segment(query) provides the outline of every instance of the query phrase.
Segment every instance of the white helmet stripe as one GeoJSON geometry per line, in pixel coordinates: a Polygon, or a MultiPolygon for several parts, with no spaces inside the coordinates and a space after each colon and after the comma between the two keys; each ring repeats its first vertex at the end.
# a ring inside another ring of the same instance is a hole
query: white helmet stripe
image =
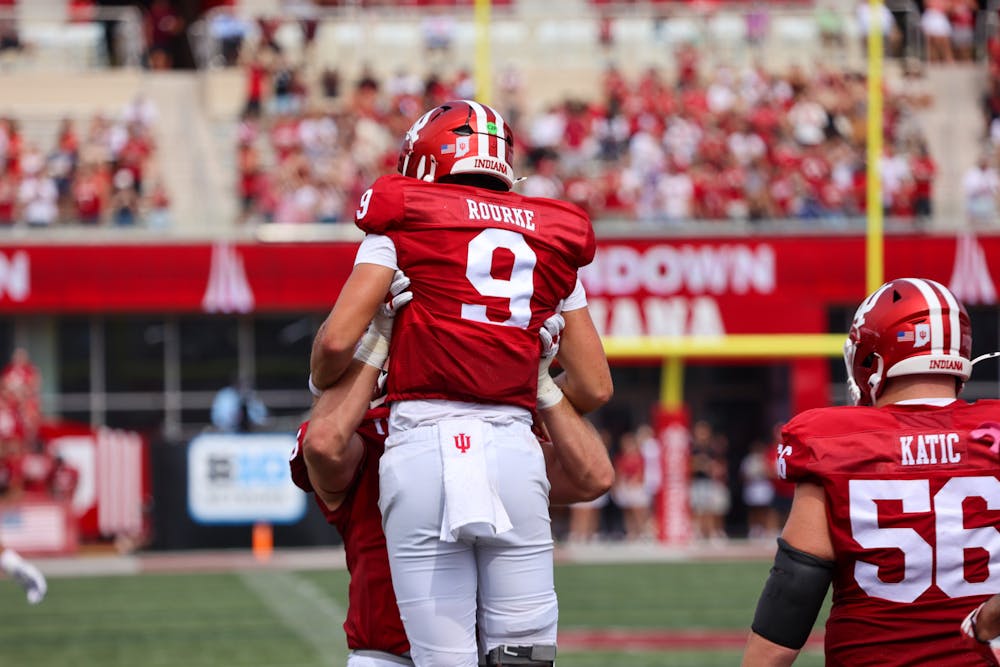
{"type": "Polygon", "coordinates": [[[926,280],[905,278],[907,279],[901,279],[915,286],[924,298],[928,308],[928,316],[930,331],[930,354],[943,354],[944,325],[941,300],[926,280]]]}
{"type": "Polygon", "coordinates": [[[497,135],[498,139],[497,144],[497,155],[500,161],[507,161],[506,150],[507,143],[506,140],[506,123],[498,111],[494,108],[495,119],[497,130],[497,135]]]}
{"type": "Polygon", "coordinates": [[[935,287],[943,298],[948,309],[949,316],[950,338],[950,354],[958,355],[960,353],[961,341],[960,310],[960,306],[951,291],[935,281],[928,280],[926,281],[935,287]]]}
{"type": "MultiPolygon", "coordinates": [[[[506,161],[505,123],[499,113],[492,109],[495,118],[494,122],[497,129],[496,139],[497,149],[497,158],[502,161],[506,161]]],[[[471,100],[465,100],[474,110],[477,119],[476,130],[485,129],[490,120],[487,112],[483,105],[471,100]]],[[[485,157],[493,157],[489,151],[490,140],[485,137],[477,138],[478,145],[480,148],[479,155],[485,157]]]]}
{"type": "MultiPolygon", "coordinates": [[[[476,117],[476,122],[472,128],[477,132],[485,128],[488,120],[486,111],[483,106],[476,102],[469,100],[467,102],[474,112],[476,117]]],[[[487,137],[476,135],[477,154],[481,157],[489,157],[489,142],[487,137]]]]}

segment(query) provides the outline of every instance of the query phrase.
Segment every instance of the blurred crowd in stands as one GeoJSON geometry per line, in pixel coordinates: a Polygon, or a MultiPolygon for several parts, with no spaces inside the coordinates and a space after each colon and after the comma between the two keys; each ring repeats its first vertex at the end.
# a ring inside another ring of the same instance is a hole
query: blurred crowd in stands
{"type": "Polygon", "coordinates": [[[16,348],[9,362],[0,372],[0,502],[27,500],[49,500],[70,501],[79,481],[79,472],[56,454],[46,450],[39,437],[42,416],[39,397],[41,378],[39,371],[23,348],[16,348]]]}
{"type": "MultiPolygon", "coordinates": [[[[530,114],[525,109],[519,71],[503,71],[496,104],[519,131],[515,155],[525,181],[517,188],[524,194],[570,199],[597,219],[616,218],[669,226],[688,220],[843,219],[865,213],[866,80],[862,74],[820,65],[777,73],[756,65],[702,69],[699,49],[683,45],[676,54],[676,75],[653,68],[632,79],[610,64],[604,73],[602,96],[596,99],[570,99],[530,114]]],[[[475,92],[469,71],[459,70],[446,78],[434,74],[421,78],[403,68],[384,80],[366,72],[346,90],[332,73],[314,94],[274,45],[262,44],[247,60],[247,102],[238,135],[239,193],[243,203],[243,219],[268,222],[349,221],[358,196],[372,179],[395,168],[399,139],[420,112],[449,99],[472,96],[475,92]]],[[[888,89],[885,102],[885,153],[881,161],[885,214],[907,221],[929,217],[936,166],[915,113],[930,98],[888,89]]]]}
{"type": "Polygon", "coordinates": [[[165,227],[168,223],[169,204],[163,184],[155,176],[155,143],[152,132],[157,113],[145,98],[138,97],[115,118],[99,114],[82,121],[72,118],[63,119],[48,146],[25,139],[18,120],[0,117],[0,226],[25,225],[32,227],[50,227],[62,223],[93,225],[133,226],[143,222],[152,227],[165,227]]]}
{"type": "MultiPolygon", "coordinates": [[[[654,68],[628,75],[608,60],[600,93],[591,99],[566,99],[543,108],[526,103],[522,73],[510,66],[497,74],[496,102],[519,132],[516,152],[523,194],[570,199],[597,219],[629,220],[664,228],[691,220],[750,221],[788,219],[836,225],[866,214],[866,76],[829,62],[775,71],[749,60],[738,66],[709,67],[701,47],[678,45],[670,71],[654,68]]],[[[193,66],[191,26],[204,17],[224,65],[244,68],[247,95],[236,141],[237,184],[241,222],[350,222],[355,201],[374,178],[394,169],[400,136],[421,111],[447,99],[475,96],[472,74],[455,61],[431,56],[451,49],[448,14],[432,8],[462,5],[462,0],[303,0],[287,4],[301,30],[305,55],[321,21],[309,11],[350,7],[432,7],[422,24],[429,74],[402,68],[388,76],[366,71],[349,79],[333,66],[316,67],[283,50],[278,34],[287,17],[245,18],[233,0],[168,1],[74,0],[67,6],[71,21],[88,21],[103,7],[137,6],[143,18],[144,64],[153,70],[193,66]],[[438,70],[429,64],[451,62],[438,70]]],[[[146,100],[119,118],[66,119],[49,146],[23,140],[16,117],[0,118],[0,225],[50,226],[57,223],[168,226],[168,191],[153,173],[155,145],[146,100]]],[[[1000,140],[1000,50],[995,34],[983,44],[976,26],[984,11],[977,0],[929,0],[917,4],[925,64],[969,61],[984,53],[991,69],[983,101],[989,150],[967,170],[963,184],[967,216],[974,221],[993,221],[1000,192],[995,160],[1000,140]]],[[[906,85],[885,88],[885,152],[880,161],[884,212],[893,222],[917,226],[932,216],[937,165],[916,115],[934,100],[906,85]]],[[[842,41],[848,14],[826,2],[807,3],[823,41],[842,41]]],[[[898,15],[883,6],[882,24],[890,54],[904,55],[907,36],[898,15]]],[[[768,34],[769,11],[766,3],[746,2],[747,43],[768,34]]],[[[14,22],[0,21],[0,49],[19,46],[14,22]]],[[[854,18],[864,36],[870,21],[868,1],[857,0],[854,18]]],[[[608,13],[595,46],[608,47],[614,35],[608,13]]],[[[720,7],[718,2],[681,2],[709,15],[720,7]]],[[[0,7],[13,7],[18,0],[0,0],[0,7]]]]}
{"type": "Polygon", "coordinates": [[[979,4],[977,0],[925,0],[921,14],[920,24],[925,42],[927,60],[932,63],[949,63],[957,61],[972,61],[975,55],[975,40],[976,20],[979,4]]]}
{"type": "MultiPolygon", "coordinates": [[[[691,426],[686,490],[691,511],[691,536],[697,542],[719,543],[735,537],[771,541],[778,535],[790,509],[794,486],[777,477],[777,444],[780,433],[776,426],[772,441],[754,440],[745,452],[731,452],[726,436],[706,420],[698,420],[691,426]]],[[[585,543],[608,540],[653,541],[658,535],[658,507],[663,507],[663,493],[676,497],[664,487],[663,446],[654,429],[649,424],[642,424],[635,429],[614,436],[606,429],[600,431],[611,455],[616,474],[614,486],[608,493],[592,501],[574,504],[567,509],[553,508],[557,536],[570,543],[585,543]]]]}
{"type": "MultiPolygon", "coordinates": [[[[689,220],[820,220],[833,224],[864,215],[866,206],[866,76],[829,62],[775,72],[749,59],[738,66],[707,67],[703,48],[681,44],[673,55],[674,68],[627,75],[608,60],[601,93],[592,99],[567,99],[543,109],[525,104],[522,73],[510,67],[497,73],[496,103],[519,131],[517,153],[524,194],[566,198],[582,206],[596,219],[634,220],[653,226],[670,226],[689,220]]],[[[433,56],[450,48],[449,13],[434,8],[469,5],[472,0],[298,0],[284,3],[290,15],[249,18],[240,14],[234,0],[169,1],[71,0],[70,19],[85,21],[103,7],[138,6],[143,18],[144,64],[152,70],[194,66],[192,26],[202,19],[218,46],[222,66],[242,66],[248,83],[237,143],[237,184],[242,222],[348,222],[359,194],[376,176],[394,169],[399,137],[421,111],[446,99],[476,95],[471,74],[456,61],[433,56]],[[333,66],[301,61],[316,36],[322,9],[431,7],[421,25],[429,63],[452,63],[428,74],[404,68],[388,76],[366,71],[349,79],[333,66]],[[301,28],[302,51],[285,53],[277,33],[289,19],[301,28]]],[[[0,122],[0,152],[7,150],[6,167],[0,181],[0,224],[22,221],[39,227],[63,220],[128,225],[143,217],[156,227],[167,218],[168,204],[164,187],[148,175],[153,147],[149,126],[97,117],[79,140],[72,121],[67,121],[50,153],[42,147],[18,146],[17,120],[0,122]],[[84,161],[75,144],[102,147],[105,158],[84,161]]],[[[937,166],[916,116],[932,97],[903,85],[885,89],[885,153],[880,160],[885,215],[915,226],[931,216],[937,166]]],[[[986,12],[978,0],[931,0],[915,3],[926,64],[972,60],[982,51],[996,63],[995,36],[984,49],[976,24],[986,12]]],[[[868,0],[856,0],[854,11],[823,1],[801,3],[815,18],[820,40],[843,43],[846,20],[856,21],[863,39],[871,20],[868,0]]],[[[965,196],[986,202],[970,206],[996,210],[991,154],[968,170],[965,196]]],[[[984,102],[990,139],[1000,144],[1000,78],[993,63],[984,102]]],[[[746,42],[767,37],[771,9],[765,3],[745,2],[746,42]]],[[[902,15],[883,6],[882,25],[890,55],[905,55],[902,15]]],[[[709,16],[723,6],[716,1],[658,2],[664,22],[680,4],[709,16]]],[[[598,32],[599,48],[613,42],[613,13],[608,13],[598,32]]],[[[624,3],[592,2],[604,12],[624,3]]]]}
{"type": "Polygon", "coordinates": [[[964,206],[967,219],[973,223],[988,224],[995,223],[1000,199],[1000,174],[997,169],[1000,152],[1000,35],[993,34],[987,41],[986,48],[987,64],[987,74],[982,98],[983,130],[982,134],[984,138],[982,151],[975,163],[966,170],[963,179],[963,188],[964,206]]]}

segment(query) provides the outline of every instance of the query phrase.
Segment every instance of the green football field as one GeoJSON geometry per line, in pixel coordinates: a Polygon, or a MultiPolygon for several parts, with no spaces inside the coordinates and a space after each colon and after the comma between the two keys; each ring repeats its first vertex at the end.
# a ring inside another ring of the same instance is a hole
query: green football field
{"type": "MultiPolygon", "coordinates": [[[[7,667],[330,667],[346,664],[342,626],[348,580],[344,571],[252,569],[238,572],[203,574],[185,573],[74,577],[50,577],[50,596],[38,607],[27,606],[19,587],[7,580],[0,581],[0,665],[7,667]]],[[[559,667],[637,667],[738,665],[742,641],[770,562],[756,560],[691,563],[683,562],[557,566],[556,581],[561,603],[559,667]]],[[[822,654],[815,648],[804,652],[797,665],[822,665],[822,654]]]]}

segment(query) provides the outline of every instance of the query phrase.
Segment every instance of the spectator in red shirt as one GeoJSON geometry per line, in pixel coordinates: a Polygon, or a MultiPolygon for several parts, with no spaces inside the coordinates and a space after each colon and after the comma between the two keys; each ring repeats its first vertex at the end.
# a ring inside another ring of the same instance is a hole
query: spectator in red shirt
{"type": "Polygon", "coordinates": [[[171,0],[153,0],[145,17],[145,26],[148,49],[147,55],[151,69],[168,69],[172,66],[174,52],[178,38],[183,35],[184,27],[183,19],[173,6],[171,0]]]}
{"type": "Polygon", "coordinates": [[[37,422],[40,417],[40,404],[41,375],[37,367],[32,362],[26,349],[22,347],[16,347],[13,352],[9,362],[0,373],[0,385],[11,392],[17,408],[21,412],[25,425],[25,435],[32,440],[37,430],[37,422]]]}
{"type": "Polygon", "coordinates": [[[930,155],[925,143],[921,142],[918,146],[916,153],[911,162],[911,173],[915,182],[914,203],[914,212],[917,217],[927,219],[932,215],[933,203],[933,195],[932,190],[934,178],[937,170],[936,163],[930,155]]]}
{"type": "Polygon", "coordinates": [[[143,193],[143,178],[146,164],[153,151],[153,141],[141,124],[133,123],[128,126],[128,137],[118,153],[117,162],[119,168],[127,170],[131,173],[135,189],[138,195],[143,193]]]}
{"type": "Polygon", "coordinates": [[[952,28],[951,35],[951,43],[956,60],[961,61],[971,61],[974,56],[976,15],[978,10],[977,0],[951,0],[948,13],[952,28]]]}
{"type": "Polygon", "coordinates": [[[8,118],[3,120],[3,132],[6,136],[6,149],[5,153],[7,170],[17,175],[21,174],[21,164],[20,164],[23,142],[18,123],[14,119],[8,118]]]}
{"type": "Polygon", "coordinates": [[[250,56],[250,60],[246,67],[247,83],[246,101],[244,108],[244,115],[251,118],[259,117],[262,111],[265,91],[268,78],[268,70],[265,51],[259,48],[250,56]]]}
{"type": "Polygon", "coordinates": [[[13,225],[17,220],[17,199],[19,188],[19,180],[17,176],[9,171],[3,171],[0,175],[0,225],[13,225]]]}
{"type": "Polygon", "coordinates": [[[93,163],[85,162],[81,166],[72,186],[72,196],[75,220],[86,225],[100,225],[106,203],[107,193],[107,180],[98,166],[93,163]]]}
{"type": "Polygon", "coordinates": [[[645,483],[645,460],[638,441],[634,433],[628,432],[621,437],[619,444],[619,451],[614,460],[615,481],[611,491],[611,497],[623,513],[626,531],[626,539],[633,540],[641,539],[646,533],[650,500],[645,483]]]}

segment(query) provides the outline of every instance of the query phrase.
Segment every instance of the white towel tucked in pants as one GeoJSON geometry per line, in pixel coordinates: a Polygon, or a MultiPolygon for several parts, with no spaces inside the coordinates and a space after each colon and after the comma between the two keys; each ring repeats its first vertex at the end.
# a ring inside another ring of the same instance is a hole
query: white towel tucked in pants
{"type": "Polygon", "coordinates": [[[443,509],[440,539],[445,542],[455,542],[461,537],[483,537],[497,535],[512,529],[512,524],[487,469],[486,448],[491,445],[493,425],[479,420],[462,419],[458,420],[442,420],[437,426],[442,459],[443,509]]]}

